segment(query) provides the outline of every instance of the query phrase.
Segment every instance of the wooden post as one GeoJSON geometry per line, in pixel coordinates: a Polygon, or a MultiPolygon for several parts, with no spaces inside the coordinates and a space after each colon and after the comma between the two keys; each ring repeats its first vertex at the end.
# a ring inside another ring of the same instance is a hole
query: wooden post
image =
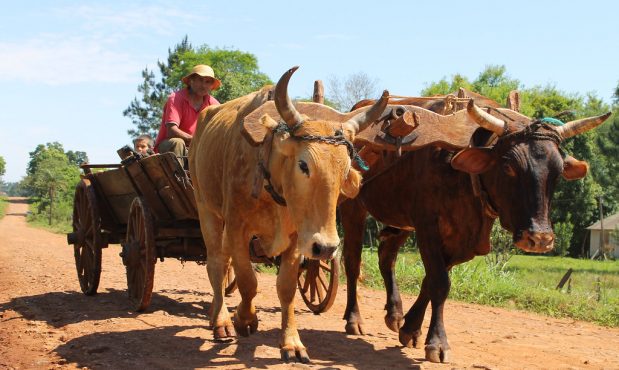
{"type": "Polygon", "coordinates": [[[518,91],[517,90],[513,90],[509,92],[507,99],[507,108],[513,110],[517,112],[520,112],[520,105],[521,107],[520,100],[520,96],[518,91]]]}
{"type": "Polygon", "coordinates": [[[314,88],[312,100],[317,103],[322,104],[324,104],[324,89],[323,84],[321,80],[316,80],[314,83],[314,88]]]}
{"type": "Polygon", "coordinates": [[[562,278],[556,288],[556,290],[561,290],[570,277],[573,271],[573,269],[571,268],[569,268],[565,275],[562,278]]]}

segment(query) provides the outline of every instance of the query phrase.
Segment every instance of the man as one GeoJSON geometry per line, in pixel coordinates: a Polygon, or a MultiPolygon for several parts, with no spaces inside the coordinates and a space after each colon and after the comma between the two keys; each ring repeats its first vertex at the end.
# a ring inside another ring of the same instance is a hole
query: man
{"type": "Polygon", "coordinates": [[[183,77],[182,81],[186,87],[171,94],[165,105],[160,129],[155,142],[155,150],[161,153],[166,152],[173,152],[178,157],[187,157],[187,148],[190,144],[197,126],[197,119],[199,112],[209,106],[221,104],[209,94],[221,86],[221,81],[215,78],[213,69],[207,65],[196,65],[189,74],[183,77]]]}

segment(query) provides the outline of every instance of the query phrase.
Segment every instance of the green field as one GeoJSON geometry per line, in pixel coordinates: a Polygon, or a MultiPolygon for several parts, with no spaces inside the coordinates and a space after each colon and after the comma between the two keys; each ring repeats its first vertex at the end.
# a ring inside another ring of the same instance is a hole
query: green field
{"type": "MultiPolygon", "coordinates": [[[[471,261],[455,267],[451,273],[452,284],[449,298],[466,302],[531,311],[555,317],[565,317],[594,322],[602,325],[619,327],[619,261],[594,261],[560,257],[514,255],[503,267],[488,262],[485,257],[478,257],[471,261]],[[573,269],[570,282],[560,292],[555,289],[558,283],[569,268],[573,269]]],[[[417,295],[425,271],[418,253],[400,253],[396,265],[396,276],[401,291],[417,295]]],[[[385,289],[378,267],[378,260],[376,250],[364,249],[362,283],[372,288],[385,289]]],[[[408,302],[404,305],[406,311],[412,302],[408,302]]]]}
{"type": "Polygon", "coordinates": [[[4,217],[8,205],[8,201],[6,197],[0,197],[0,219],[4,217]]]}

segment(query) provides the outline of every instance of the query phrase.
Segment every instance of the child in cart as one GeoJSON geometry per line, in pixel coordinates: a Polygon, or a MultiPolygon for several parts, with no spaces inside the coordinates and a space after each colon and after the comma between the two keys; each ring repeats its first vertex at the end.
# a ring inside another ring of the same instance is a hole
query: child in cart
{"type": "Polygon", "coordinates": [[[139,136],[133,140],[134,147],[134,151],[143,156],[149,156],[154,154],[153,147],[153,140],[151,136],[145,134],[139,136]]]}

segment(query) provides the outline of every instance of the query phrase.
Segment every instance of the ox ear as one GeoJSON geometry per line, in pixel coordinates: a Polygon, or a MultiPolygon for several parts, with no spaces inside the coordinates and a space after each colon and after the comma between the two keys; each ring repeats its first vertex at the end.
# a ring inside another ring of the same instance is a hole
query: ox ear
{"type": "Polygon", "coordinates": [[[345,180],[341,190],[341,193],[345,196],[349,198],[355,198],[358,194],[360,189],[362,177],[359,171],[351,167],[345,180]]]}
{"type": "Polygon", "coordinates": [[[451,165],[454,169],[472,174],[479,174],[485,172],[495,164],[495,160],[491,153],[491,148],[466,148],[457,153],[451,160],[451,165]]]}
{"type": "Polygon", "coordinates": [[[264,141],[266,136],[278,125],[276,121],[271,117],[267,114],[263,114],[258,120],[246,120],[243,122],[241,131],[246,140],[253,146],[257,146],[261,145],[264,141]]]}
{"type": "Polygon", "coordinates": [[[587,162],[578,160],[568,155],[564,160],[564,167],[562,175],[566,180],[576,180],[585,177],[588,171],[589,166],[587,162]]]}

